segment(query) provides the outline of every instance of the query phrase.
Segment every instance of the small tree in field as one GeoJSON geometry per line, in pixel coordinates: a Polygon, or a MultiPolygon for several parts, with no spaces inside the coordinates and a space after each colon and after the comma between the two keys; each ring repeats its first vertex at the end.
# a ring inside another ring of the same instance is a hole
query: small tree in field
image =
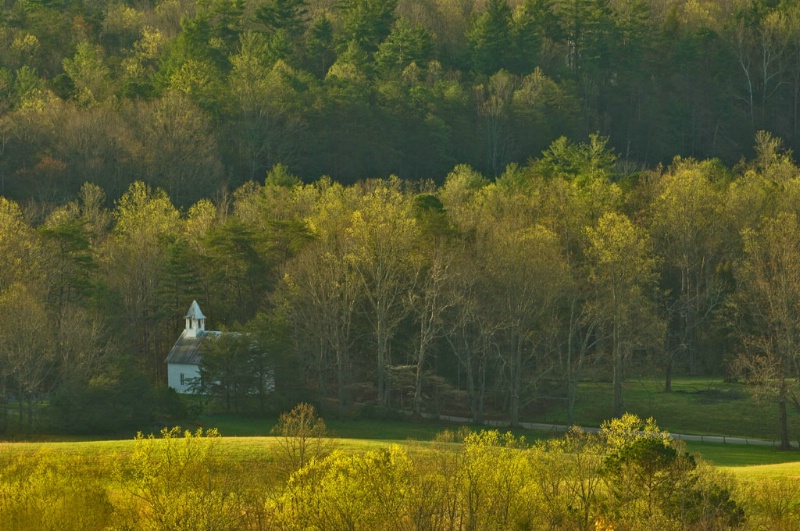
{"type": "Polygon", "coordinates": [[[705,466],[699,466],[695,458],[687,453],[681,441],[675,442],[668,433],[660,430],[652,418],[645,421],[632,414],[625,414],[621,417],[603,423],[601,437],[607,447],[602,475],[610,496],[609,511],[604,515],[616,529],[722,529],[737,528],[743,521],[744,513],[731,496],[731,491],[721,475],[716,475],[705,466]]]}
{"type": "Polygon", "coordinates": [[[327,438],[327,429],[323,419],[317,415],[314,406],[307,403],[300,403],[289,412],[282,413],[277,425],[271,430],[271,434],[277,437],[278,443],[282,450],[289,473],[304,467],[311,459],[319,459],[329,454],[332,449],[333,443],[331,439],[327,438]]]}

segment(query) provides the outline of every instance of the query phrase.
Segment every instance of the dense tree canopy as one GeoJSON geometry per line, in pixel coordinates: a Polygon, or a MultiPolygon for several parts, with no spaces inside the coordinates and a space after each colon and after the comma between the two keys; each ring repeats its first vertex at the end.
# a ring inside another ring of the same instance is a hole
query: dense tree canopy
{"type": "Polygon", "coordinates": [[[32,197],[62,201],[72,197],[85,180],[92,180],[117,199],[135,179],[166,189],[175,203],[185,207],[227,185],[234,188],[282,162],[307,182],[328,174],[347,185],[361,179],[397,176],[441,182],[455,163],[467,163],[494,178],[510,162],[524,163],[561,136],[576,142],[597,131],[617,150],[626,172],[671,161],[675,154],[733,164],[752,153],[750,140],[758,130],[769,130],[795,149],[800,145],[800,26],[797,11],[789,2],[678,2],[583,0],[490,0],[483,2],[388,0],[307,1],[303,0],[187,0],[138,3],[120,0],[113,2],[5,2],[0,13],[0,193],[22,200],[32,197]]]}
{"type": "Polygon", "coordinates": [[[799,170],[778,139],[759,132],[753,159],[729,169],[718,161],[676,158],[669,167],[626,177],[607,139],[596,135],[576,144],[560,137],[526,166],[509,165],[501,176],[491,180],[467,165],[456,166],[441,186],[393,178],[343,185],[326,177],[306,185],[283,165],[272,167],[262,183],[252,181],[181,210],[165,190],[134,181],[110,210],[99,187],[85,183],[77,199],[64,204],[2,200],[0,297],[2,323],[0,399],[19,406],[19,417],[37,425],[37,399],[49,395],[68,423],[63,429],[101,429],[74,417],[90,396],[164,386],[164,359],[181,328],[181,315],[195,298],[209,314],[210,327],[238,332],[216,344],[205,365],[207,390],[219,407],[232,411],[261,411],[302,398],[334,403],[342,413],[365,402],[423,411],[468,411],[477,422],[492,413],[516,423],[563,399],[573,412],[580,379],[613,380],[615,390],[607,405],[608,416],[624,413],[624,379],[638,375],[663,376],[668,392],[672,374],[715,374],[751,381],[758,396],[775,403],[780,421],[798,412],[794,269],[799,170]],[[129,388],[115,387],[126,370],[137,375],[129,388]]]}
{"type": "Polygon", "coordinates": [[[608,413],[622,413],[625,375],[663,370],[667,391],[672,373],[741,375],[759,383],[767,367],[782,378],[780,393],[764,393],[783,407],[796,405],[797,372],[789,314],[767,306],[780,292],[791,310],[791,282],[777,287],[794,251],[779,229],[796,225],[799,172],[792,159],[800,121],[800,24],[790,2],[757,3],[544,0],[468,2],[244,0],[165,0],[157,2],[6,2],[0,10],[0,300],[8,323],[0,353],[0,403],[24,404],[64,391],[62,404],[82,404],[77,389],[110,389],[126,370],[152,385],[163,385],[166,353],[180,328],[180,316],[192,299],[198,299],[216,327],[249,330],[280,322],[269,363],[283,364],[308,398],[335,400],[342,410],[364,401],[416,409],[462,408],[479,421],[490,410],[517,422],[553,397],[574,404],[581,378],[612,378],[618,387],[608,413]]]}

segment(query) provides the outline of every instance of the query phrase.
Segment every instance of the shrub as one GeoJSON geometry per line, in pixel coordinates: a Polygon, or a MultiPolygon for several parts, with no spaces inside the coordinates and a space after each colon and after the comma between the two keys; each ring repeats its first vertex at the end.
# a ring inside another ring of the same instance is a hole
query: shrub
{"type": "Polygon", "coordinates": [[[188,431],[181,433],[180,428],[161,429],[161,437],[137,435],[133,452],[124,465],[118,468],[116,476],[124,493],[118,507],[119,527],[124,529],[136,522],[136,529],[183,529],[214,530],[237,529],[245,527],[243,507],[235,489],[227,481],[217,454],[218,433],[213,428],[204,433],[202,428],[193,433],[188,431]]]}
{"type": "Polygon", "coordinates": [[[278,422],[271,431],[272,435],[277,437],[287,471],[292,472],[300,469],[312,459],[319,459],[329,454],[332,449],[333,441],[327,437],[327,429],[323,419],[318,416],[314,407],[307,403],[300,403],[289,412],[282,413],[278,422]]]}
{"type": "Polygon", "coordinates": [[[0,520],[2,528],[23,531],[88,531],[106,529],[111,520],[112,508],[105,489],[96,477],[85,474],[86,465],[85,458],[39,454],[34,458],[20,458],[0,472],[0,520]]]}

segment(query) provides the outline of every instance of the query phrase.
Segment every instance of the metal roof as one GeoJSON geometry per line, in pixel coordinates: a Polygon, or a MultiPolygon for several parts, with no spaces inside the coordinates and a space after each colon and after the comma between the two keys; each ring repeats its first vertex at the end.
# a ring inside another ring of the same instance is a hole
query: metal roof
{"type": "Polygon", "coordinates": [[[203,314],[196,300],[193,301],[185,317],[185,318],[190,319],[203,319],[207,318],[203,314]]]}
{"type": "Polygon", "coordinates": [[[221,333],[216,331],[197,331],[197,337],[187,337],[185,330],[174,345],[166,358],[165,362],[169,364],[200,365],[203,355],[203,344],[209,337],[217,337],[221,333]]]}

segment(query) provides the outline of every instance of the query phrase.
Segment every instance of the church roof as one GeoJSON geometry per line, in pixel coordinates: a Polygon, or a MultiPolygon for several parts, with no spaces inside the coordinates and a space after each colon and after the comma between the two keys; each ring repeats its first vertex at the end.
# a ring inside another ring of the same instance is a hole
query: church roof
{"type": "Polygon", "coordinates": [[[185,317],[187,319],[203,319],[207,318],[203,314],[196,300],[193,301],[185,317]]]}
{"type": "Polygon", "coordinates": [[[188,337],[184,331],[174,345],[166,358],[165,362],[169,364],[196,365],[200,365],[203,355],[203,343],[210,337],[216,337],[221,333],[214,331],[198,331],[196,337],[188,337]]]}

